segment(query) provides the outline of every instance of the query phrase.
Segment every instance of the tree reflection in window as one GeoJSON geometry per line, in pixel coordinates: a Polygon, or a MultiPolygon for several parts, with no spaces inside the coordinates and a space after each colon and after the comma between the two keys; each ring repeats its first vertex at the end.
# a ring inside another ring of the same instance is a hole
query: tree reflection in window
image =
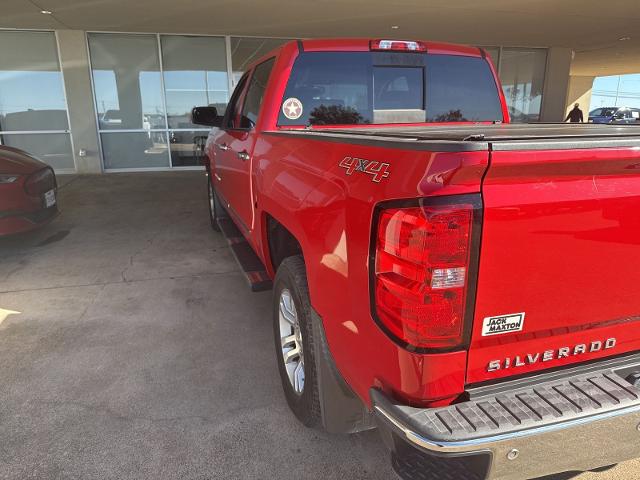
{"type": "Polygon", "coordinates": [[[309,118],[309,123],[312,125],[325,125],[348,124],[359,124],[370,123],[370,121],[365,119],[357,110],[352,107],[339,105],[321,105],[311,110],[309,118]]]}
{"type": "Polygon", "coordinates": [[[470,121],[464,117],[460,109],[456,110],[450,110],[447,112],[436,116],[427,120],[429,122],[441,123],[446,122],[463,122],[470,121]]]}

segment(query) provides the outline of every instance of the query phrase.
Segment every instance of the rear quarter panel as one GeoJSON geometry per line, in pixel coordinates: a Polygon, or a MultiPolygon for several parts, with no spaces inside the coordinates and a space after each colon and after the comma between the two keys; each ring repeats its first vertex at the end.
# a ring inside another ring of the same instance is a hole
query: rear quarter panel
{"type": "MultiPolygon", "coordinates": [[[[487,166],[488,151],[460,152],[438,152],[376,147],[310,139],[286,135],[265,133],[258,139],[254,155],[254,176],[263,234],[265,217],[270,215],[285,226],[301,243],[306,265],[312,305],[322,318],[330,349],[340,372],[357,394],[368,404],[368,389],[375,384],[408,402],[418,404],[451,398],[463,392],[466,351],[434,355],[414,354],[400,347],[382,332],[372,318],[369,305],[369,277],[368,264],[372,216],[375,204],[387,200],[480,192],[480,179],[487,166]],[[347,175],[346,169],[339,166],[342,159],[346,156],[388,163],[389,176],[378,183],[371,180],[373,175],[357,172],[347,175]]],[[[258,242],[265,259],[269,259],[266,238],[258,242]]]]}

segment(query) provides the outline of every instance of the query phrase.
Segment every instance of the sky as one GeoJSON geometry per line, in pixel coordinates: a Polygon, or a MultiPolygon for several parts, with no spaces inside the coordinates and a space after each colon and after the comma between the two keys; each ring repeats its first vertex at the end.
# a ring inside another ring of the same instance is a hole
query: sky
{"type": "Polygon", "coordinates": [[[629,75],[621,75],[601,77],[597,77],[594,81],[591,100],[590,111],[598,107],[621,106],[640,108],[640,74],[631,74],[629,75]]]}

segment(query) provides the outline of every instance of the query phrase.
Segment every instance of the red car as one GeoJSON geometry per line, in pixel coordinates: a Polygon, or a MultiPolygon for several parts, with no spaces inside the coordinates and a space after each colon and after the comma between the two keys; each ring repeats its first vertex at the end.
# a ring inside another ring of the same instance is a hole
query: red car
{"type": "Polygon", "coordinates": [[[55,175],[52,168],[23,151],[5,146],[0,146],[0,236],[24,232],[34,229],[49,222],[58,214],[57,201],[57,184],[55,175]]]}
{"type": "Polygon", "coordinates": [[[595,470],[640,455],[640,128],[628,125],[509,124],[509,113],[495,70],[483,49],[428,42],[346,39],[292,41],[255,62],[240,79],[223,117],[211,106],[194,109],[194,122],[213,126],[205,149],[211,223],[225,234],[253,289],[273,288],[272,316],[276,358],[287,403],[301,422],[335,432],[356,432],[376,425],[392,454],[392,465],[403,479],[518,480],[569,471],[595,470]]]}

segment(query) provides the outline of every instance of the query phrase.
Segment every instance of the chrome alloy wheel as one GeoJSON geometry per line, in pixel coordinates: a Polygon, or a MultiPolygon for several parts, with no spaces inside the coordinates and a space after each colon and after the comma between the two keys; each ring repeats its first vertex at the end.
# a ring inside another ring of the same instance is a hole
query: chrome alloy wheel
{"type": "Polygon", "coordinates": [[[296,394],[303,394],[305,377],[304,364],[304,356],[301,330],[295,304],[291,292],[287,289],[283,289],[280,295],[279,304],[279,321],[281,344],[284,365],[290,382],[296,394]]]}

